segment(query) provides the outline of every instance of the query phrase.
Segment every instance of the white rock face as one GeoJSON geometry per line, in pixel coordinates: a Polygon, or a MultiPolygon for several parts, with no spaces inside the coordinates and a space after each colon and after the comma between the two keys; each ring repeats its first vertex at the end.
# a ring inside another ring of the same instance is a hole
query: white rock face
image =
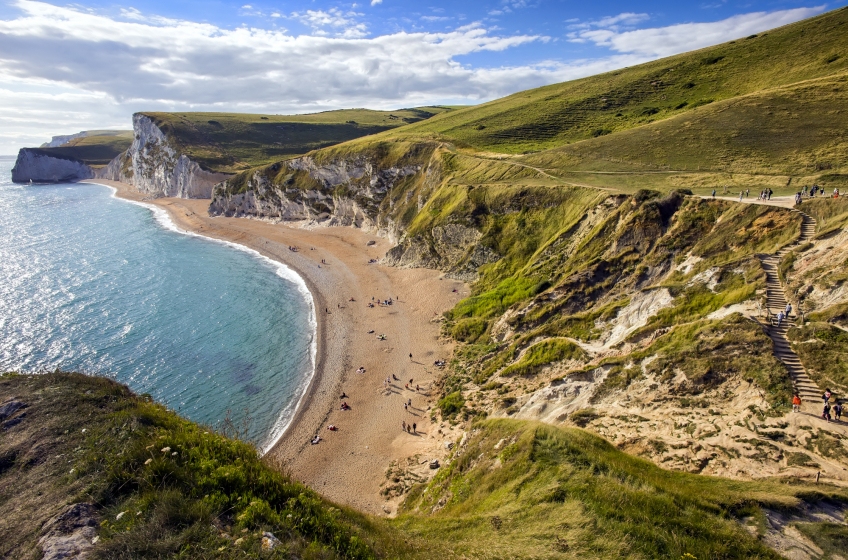
{"type": "Polygon", "coordinates": [[[94,169],[79,161],[71,159],[63,159],[45,154],[35,149],[24,148],[19,151],[18,157],[12,172],[12,181],[18,183],[27,183],[31,181],[42,183],[69,182],[84,179],[94,178],[94,169]]]}
{"type": "Polygon", "coordinates": [[[69,135],[65,135],[53,136],[50,142],[45,143],[40,146],[42,148],[59,147],[75,139],[84,137],[88,136],[88,131],[83,131],[81,132],[69,135]]]}
{"type": "Polygon", "coordinates": [[[286,171],[308,173],[310,177],[320,183],[321,188],[304,190],[294,186],[278,186],[261,171],[257,171],[249,178],[244,193],[230,194],[228,182],[221,183],[214,191],[209,211],[213,215],[266,218],[290,221],[311,221],[326,226],[351,226],[389,237],[394,241],[397,233],[394,223],[380,217],[379,207],[389,191],[398,180],[418,172],[421,166],[409,166],[380,169],[364,158],[343,159],[321,165],[317,164],[312,157],[305,156],[274,165],[270,170],[276,174],[286,171]],[[336,189],[345,186],[343,195],[336,189]]]}
{"type": "Polygon", "coordinates": [[[196,163],[183,154],[179,153],[173,142],[156,125],[152,120],[142,114],[135,114],[133,118],[134,140],[126,154],[118,157],[98,173],[98,177],[132,184],[140,192],[159,197],[202,198],[211,198],[214,185],[229,178],[229,174],[217,173],[204,170],[196,163]]]}

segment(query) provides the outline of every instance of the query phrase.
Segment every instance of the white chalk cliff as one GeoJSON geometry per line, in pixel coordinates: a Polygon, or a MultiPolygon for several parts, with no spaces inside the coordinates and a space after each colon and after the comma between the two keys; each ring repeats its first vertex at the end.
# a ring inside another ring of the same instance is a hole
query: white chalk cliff
{"type": "Polygon", "coordinates": [[[170,138],[148,117],[142,114],[134,114],[133,119],[134,140],[128,151],[97,172],[98,178],[120,181],[133,185],[139,191],[156,197],[211,198],[214,185],[228,178],[232,175],[204,170],[196,163],[180,152],[175,142],[170,138]]]}
{"type": "Polygon", "coordinates": [[[94,170],[84,163],[78,160],[50,155],[38,149],[24,148],[19,151],[16,163],[12,171],[12,181],[18,183],[27,183],[31,181],[39,183],[47,183],[68,182],[91,178],[95,176],[94,170]]]}

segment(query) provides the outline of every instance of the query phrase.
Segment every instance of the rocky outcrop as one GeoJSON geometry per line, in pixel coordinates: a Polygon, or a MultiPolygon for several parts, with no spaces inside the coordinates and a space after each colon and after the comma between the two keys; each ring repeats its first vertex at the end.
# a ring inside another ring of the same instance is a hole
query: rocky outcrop
{"type": "Polygon", "coordinates": [[[96,177],[133,184],[138,191],[154,196],[188,198],[211,198],[213,189],[216,184],[227,179],[232,175],[205,170],[180,151],[175,141],[169,137],[148,117],[142,114],[135,114],[133,118],[134,140],[128,151],[117,158],[99,172],[96,177]]]}
{"type": "Polygon", "coordinates": [[[60,513],[49,520],[43,528],[43,535],[38,543],[42,550],[42,560],[81,559],[88,558],[97,539],[97,529],[99,522],[95,505],[88,503],[77,503],[68,506],[60,513]]]}
{"type": "Polygon", "coordinates": [[[45,143],[40,146],[42,148],[48,148],[59,147],[71,141],[76,139],[85,137],[89,135],[89,132],[83,131],[78,133],[69,135],[63,135],[53,136],[50,142],[45,143]]]}
{"type": "Polygon", "coordinates": [[[92,168],[81,161],[74,159],[46,153],[45,151],[35,148],[24,148],[19,151],[16,163],[12,171],[12,181],[18,183],[27,183],[31,181],[39,183],[54,183],[69,182],[92,178],[96,175],[92,168]]]}
{"type": "Polygon", "coordinates": [[[396,239],[399,234],[393,220],[379,211],[389,191],[401,179],[417,173],[421,166],[415,165],[381,168],[363,156],[347,159],[341,159],[325,164],[319,164],[309,155],[255,171],[247,178],[244,187],[236,189],[233,182],[225,181],[214,189],[209,211],[211,215],[265,218],[293,221],[312,221],[327,226],[351,226],[396,239]],[[309,187],[305,188],[296,181],[296,175],[308,178],[309,187]],[[282,181],[274,180],[281,175],[285,177],[282,181]]]}
{"type": "Polygon", "coordinates": [[[383,260],[384,264],[399,267],[423,267],[444,270],[448,277],[468,282],[476,280],[479,275],[477,270],[480,266],[497,261],[502,257],[490,248],[479,243],[483,235],[476,229],[458,224],[448,224],[444,226],[435,226],[430,232],[429,236],[418,236],[403,239],[398,245],[390,249],[383,260]]]}

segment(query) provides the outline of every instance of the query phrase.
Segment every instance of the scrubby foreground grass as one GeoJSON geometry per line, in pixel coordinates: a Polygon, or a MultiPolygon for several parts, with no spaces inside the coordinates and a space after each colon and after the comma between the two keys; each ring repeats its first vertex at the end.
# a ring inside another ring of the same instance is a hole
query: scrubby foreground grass
{"type": "Polygon", "coordinates": [[[227,438],[181,418],[147,398],[135,396],[127,388],[109,380],[75,374],[57,373],[33,376],[7,375],[0,377],[0,404],[12,397],[26,404],[23,420],[0,435],[0,558],[41,558],[36,544],[45,521],[71,503],[94,502],[102,519],[98,532],[99,542],[95,549],[95,558],[237,558],[259,555],[263,531],[271,531],[283,544],[267,556],[278,558],[371,558],[403,552],[402,541],[395,541],[386,526],[349,510],[329,504],[310,489],[262,463],[251,446],[227,438]]]}
{"type": "MultiPolygon", "coordinates": [[[[544,424],[506,420],[491,420],[475,424],[466,443],[457,449],[453,462],[441,471],[429,486],[414,489],[398,522],[405,531],[423,539],[456,543],[456,553],[476,558],[736,558],[781,558],[762,541],[767,527],[765,509],[788,512],[825,499],[844,504],[848,494],[831,487],[771,482],[743,482],[663,470],[647,461],[624,454],[604,440],[582,430],[559,428],[544,424]]],[[[805,533],[832,532],[831,540],[837,542],[848,535],[845,525],[804,524],[805,533]]]]}
{"type": "MultiPolygon", "coordinates": [[[[779,557],[740,524],[740,519],[765,531],[763,508],[791,512],[825,500],[832,504],[848,503],[848,493],[829,486],[792,485],[773,482],[740,482],[667,471],[623,453],[586,431],[508,420],[476,423],[467,441],[430,484],[413,489],[403,513],[396,521],[377,520],[327,502],[313,491],[261,461],[253,448],[201,427],[108,379],[63,373],[26,376],[11,374],[0,376],[0,405],[14,398],[27,406],[6,420],[0,441],[0,556],[7,558],[40,558],[38,541],[46,521],[72,503],[94,503],[99,517],[94,558],[425,558],[469,556],[479,558],[679,558],[688,552],[699,558],[775,558],[779,557]],[[268,530],[282,543],[272,551],[262,550],[262,535],[268,530]]],[[[827,533],[830,543],[848,538],[845,526],[809,522],[802,529],[809,534],[827,533]]]]}

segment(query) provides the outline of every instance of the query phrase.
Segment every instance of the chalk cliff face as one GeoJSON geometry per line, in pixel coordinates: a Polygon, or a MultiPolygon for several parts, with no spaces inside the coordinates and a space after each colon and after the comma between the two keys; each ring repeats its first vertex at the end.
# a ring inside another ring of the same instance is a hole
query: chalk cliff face
{"type": "Polygon", "coordinates": [[[226,181],[215,187],[209,211],[211,215],[242,216],[277,219],[291,221],[314,221],[326,226],[352,226],[396,239],[398,232],[393,221],[379,210],[388,193],[399,180],[419,172],[421,165],[410,165],[380,168],[363,156],[319,164],[309,155],[253,172],[244,188],[234,193],[232,182],[226,181]],[[296,185],[296,174],[309,176],[312,189],[296,185]],[[290,177],[281,183],[273,179],[288,172],[290,177]]]}
{"type": "Polygon", "coordinates": [[[94,177],[95,173],[92,168],[80,161],[68,158],[62,158],[46,154],[38,149],[24,148],[19,151],[18,157],[12,172],[12,181],[18,183],[26,183],[30,181],[42,183],[70,182],[94,177]]]}
{"type": "Polygon", "coordinates": [[[134,140],[128,151],[114,160],[96,174],[100,178],[120,181],[131,184],[141,192],[155,196],[189,198],[211,198],[214,185],[230,177],[231,175],[206,171],[179,151],[178,146],[147,116],[136,113],[133,117],[134,140]]]}

